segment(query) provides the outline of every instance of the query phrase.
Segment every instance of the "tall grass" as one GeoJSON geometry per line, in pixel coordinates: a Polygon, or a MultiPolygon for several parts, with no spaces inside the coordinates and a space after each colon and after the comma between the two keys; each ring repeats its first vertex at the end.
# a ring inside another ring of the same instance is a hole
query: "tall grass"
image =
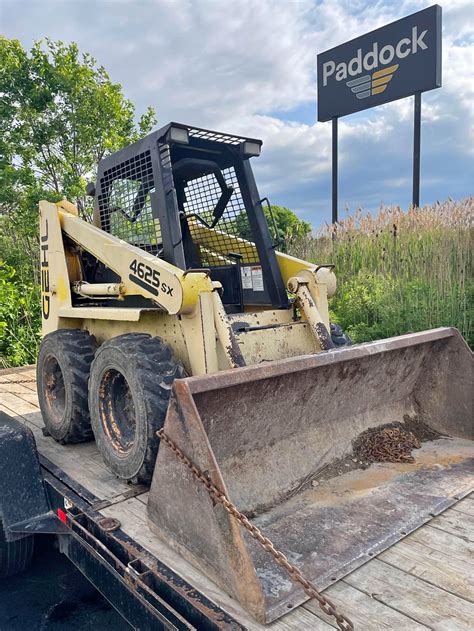
{"type": "Polygon", "coordinates": [[[335,264],[338,281],[338,292],[331,302],[332,318],[345,328],[355,341],[360,342],[442,326],[456,326],[470,345],[474,348],[473,319],[474,287],[472,259],[472,225],[474,197],[457,202],[450,201],[404,211],[399,207],[384,207],[376,215],[364,214],[361,210],[334,225],[325,225],[315,237],[310,236],[291,243],[290,252],[299,257],[319,263],[335,264]]]}

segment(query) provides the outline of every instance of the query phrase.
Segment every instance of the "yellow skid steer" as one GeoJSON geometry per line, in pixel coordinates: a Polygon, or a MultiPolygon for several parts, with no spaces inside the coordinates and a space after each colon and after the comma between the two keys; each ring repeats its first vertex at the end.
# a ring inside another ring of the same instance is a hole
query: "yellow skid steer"
{"type": "Polygon", "coordinates": [[[337,289],[332,265],[314,265],[281,252],[268,200],[260,198],[249,159],[260,154],[262,141],[172,123],[100,162],[96,183],[87,187],[94,200],[93,221],[84,221],[70,202],[40,203],[40,229],[43,337],[37,364],[38,395],[47,433],[62,444],[94,438],[105,461],[117,476],[133,483],[151,484],[147,513],[154,532],[241,602],[261,622],[269,622],[306,600],[307,594],[272,557],[272,545],[261,546],[243,526],[250,521],[285,554],[287,567],[294,567],[322,590],[470,492],[473,472],[472,353],[456,330],[443,328],[353,347],[341,328],[329,322],[328,299],[337,289]]]}

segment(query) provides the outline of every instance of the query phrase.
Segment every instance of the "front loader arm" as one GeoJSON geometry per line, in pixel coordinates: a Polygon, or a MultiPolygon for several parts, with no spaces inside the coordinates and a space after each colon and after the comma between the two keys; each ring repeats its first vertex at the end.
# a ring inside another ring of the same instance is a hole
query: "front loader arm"
{"type": "MultiPolygon", "coordinates": [[[[119,298],[129,295],[139,295],[151,300],[170,316],[179,316],[193,375],[218,371],[216,339],[220,340],[230,368],[244,363],[236,344],[230,324],[227,320],[219,294],[220,283],[213,283],[206,272],[188,270],[184,271],[80,219],[75,206],[65,200],[56,204],[40,201],[40,229],[43,335],[60,327],[60,318],[71,318],[71,310],[81,317],[91,317],[91,308],[72,308],[71,290],[92,297],[115,295],[119,298]],[[102,262],[120,277],[120,283],[100,284],[88,284],[83,282],[77,258],[64,243],[64,235],[102,262]]],[[[111,320],[118,319],[128,308],[105,310],[111,320]]]]}
{"type": "MultiPolygon", "coordinates": [[[[75,208],[71,203],[60,202],[56,205],[42,200],[40,207],[41,227],[42,247],[47,247],[47,241],[51,242],[49,246],[53,251],[64,251],[62,233],[66,234],[71,240],[97,258],[120,277],[120,295],[138,295],[150,299],[170,315],[181,313],[189,313],[194,309],[199,291],[205,287],[212,291],[210,281],[204,273],[186,273],[170,264],[114,236],[79,218],[75,213],[75,208]]],[[[62,283],[68,287],[71,281],[79,279],[62,279],[62,283]]],[[[56,261],[56,266],[64,275],[64,267],[56,261]]]]}

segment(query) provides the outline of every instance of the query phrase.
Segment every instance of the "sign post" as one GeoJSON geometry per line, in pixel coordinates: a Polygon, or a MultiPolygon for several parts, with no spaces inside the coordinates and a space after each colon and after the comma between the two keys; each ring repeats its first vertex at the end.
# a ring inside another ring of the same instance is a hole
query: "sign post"
{"type": "Polygon", "coordinates": [[[414,96],[414,134],[413,157],[413,187],[412,204],[415,208],[419,206],[420,188],[420,171],[421,149],[421,92],[416,92],[414,96]]]}
{"type": "Polygon", "coordinates": [[[332,121],[332,223],[337,223],[338,219],[338,118],[333,116],[332,121]]]}
{"type": "Polygon", "coordinates": [[[353,113],[409,96],[414,95],[413,201],[413,205],[419,205],[420,177],[421,97],[421,93],[441,86],[441,6],[434,5],[324,52],[318,55],[318,121],[322,122],[332,120],[332,186],[332,209],[333,221],[337,220],[337,185],[338,181],[337,164],[338,151],[337,132],[338,118],[353,113]]]}

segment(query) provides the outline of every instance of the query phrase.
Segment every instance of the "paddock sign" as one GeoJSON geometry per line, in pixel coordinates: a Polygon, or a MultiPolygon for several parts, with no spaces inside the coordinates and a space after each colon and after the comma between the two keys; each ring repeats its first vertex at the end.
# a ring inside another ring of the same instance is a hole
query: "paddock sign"
{"type": "Polygon", "coordinates": [[[405,97],[441,86],[441,6],[435,5],[319,54],[317,58],[318,74],[318,120],[322,122],[405,97]]]}

